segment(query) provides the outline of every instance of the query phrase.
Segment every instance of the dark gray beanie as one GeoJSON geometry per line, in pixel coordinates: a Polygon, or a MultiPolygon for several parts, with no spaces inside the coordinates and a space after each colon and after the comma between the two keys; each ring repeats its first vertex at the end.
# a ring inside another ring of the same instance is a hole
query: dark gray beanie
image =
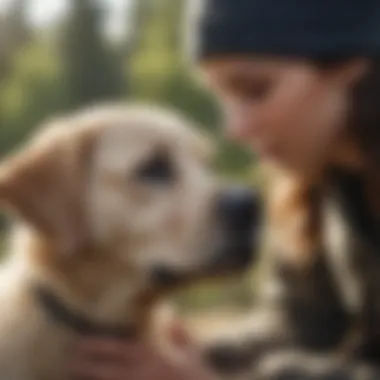
{"type": "Polygon", "coordinates": [[[189,2],[198,2],[200,7],[191,22],[191,33],[194,40],[195,55],[198,60],[228,54],[261,54],[298,56],[316,59],[342,59],[357,56],[380,56],[380,0],[189,0],[189,2]]]}

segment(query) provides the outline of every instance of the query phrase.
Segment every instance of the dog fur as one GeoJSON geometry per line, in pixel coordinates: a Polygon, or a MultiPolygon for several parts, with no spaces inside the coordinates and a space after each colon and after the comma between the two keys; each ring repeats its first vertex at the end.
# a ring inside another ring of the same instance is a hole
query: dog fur
{"type": "Polygon", "coordinates": [[[155,265],[174,268],[180,273],[197,276],[210,258],[218,235],[213,216],[213,202],[220,186],[209,170],[209,165],[212,154],[211,146],[190,122],[171,112],[143,106],[109,105],[96,107],[54,120],[38,131],[28,143],[3,162],[0,167],[0,204],[17,219],[10,248],[0,276],[0,378],[10,380],[66,380],[64,368],[65,353],[76,334],[51,320],[36,299],[32,289],[35,284],[43,285],[54,291],[67,305],[99,323],[134,325],[141,336],[149,336],[151,309],[162,290],[152,281],[151,272],[155,265]],[[156,155],[162,153],[175,162],[178,177],[174,186],[154,185],[139,180],[136,173],[156,155]]]}

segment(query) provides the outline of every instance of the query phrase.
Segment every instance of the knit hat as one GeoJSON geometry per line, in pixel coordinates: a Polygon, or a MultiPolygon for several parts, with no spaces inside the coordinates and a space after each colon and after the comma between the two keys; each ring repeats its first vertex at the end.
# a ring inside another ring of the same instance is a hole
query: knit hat
{"type": "MultiPolygon", "coordinates": [[[[191,20],[191,34],[194,41],[195,55],[198,60],[223,55],[261,54],[297,56],[319,59],[342,59],[357,56],[380,56],[380,0],[199,0],[200,8],[191,20]]],[[[198,0],[189,0],[190,3],[198,0]]]]}

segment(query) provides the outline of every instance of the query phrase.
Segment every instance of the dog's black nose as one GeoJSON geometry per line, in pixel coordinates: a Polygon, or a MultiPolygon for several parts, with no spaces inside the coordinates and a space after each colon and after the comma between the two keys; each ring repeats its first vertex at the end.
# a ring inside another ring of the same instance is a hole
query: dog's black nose
{"type": "Polygon", "coordinates": [[[245,231],[251,228],[258,222],[260,211],[260,202],[256,193],[251,188],[240,186],[238,187],[232,187],[225,190],[220,194],[217,205],[218,209],[218,215],[222,224],[230,230],[231,229],[237,231],[245,231]]]}
{"type": "Polygon", "coordinates": [[[254,359],[254,354],[248,350],[243,347],[239,348],[235,347],[222,346],[218,347],[213,347],[208,350],[204,353],[204,357],[206,361],[214,370],[220,374],[225,375],[233,375],[248,369],[250,365],[254,359]]]}

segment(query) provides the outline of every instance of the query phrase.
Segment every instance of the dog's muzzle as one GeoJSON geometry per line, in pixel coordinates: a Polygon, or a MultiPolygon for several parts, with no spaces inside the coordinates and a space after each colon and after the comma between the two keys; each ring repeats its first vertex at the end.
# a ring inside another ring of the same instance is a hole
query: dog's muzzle
{"type": "Polygon", "coordinates": [[[215,236],[212,240],[211,248],[204,254],[208,257],[202,265],[190,271],[176,268],[172,268],[165,266],[155,266],[152,271],[152,278],[154,283],[158,285],[172,286],[183,282],[188,279],[193,279],[216,275],[220,275],[238,273],[248,268],[253,262],[256,255],[257,249],[261,234],[262,216],[262,203],[258,194],[248,187],[232,187],[223,190],[216,198],[214,205],[213,213],[215,236]]]}
{"type": "Polygon", "coordinates": [[[216,218],[219,231],[219,238],[216,245],[215,252],[210,264],[218,271],[222,271],[230,272],[236,270],[243,270],[252,263],[256,253],[260,235],[262,220],[262,203],[260,198],[257,193],[250,188],[239,186],[235,186],[226,189],[218,196],[216,203],[216,218]]]}
{"type": "Polygon", "coordinates": [[[222,192],[217,200],[216,209],[217,217],[221,224],[221,227],[234,234],[243,234],[252,232],[253,226],[257,225],[259,221],[261,212],[261,206],[257,195],[250,188],[242,187],[232,187],[222,192]]]}

